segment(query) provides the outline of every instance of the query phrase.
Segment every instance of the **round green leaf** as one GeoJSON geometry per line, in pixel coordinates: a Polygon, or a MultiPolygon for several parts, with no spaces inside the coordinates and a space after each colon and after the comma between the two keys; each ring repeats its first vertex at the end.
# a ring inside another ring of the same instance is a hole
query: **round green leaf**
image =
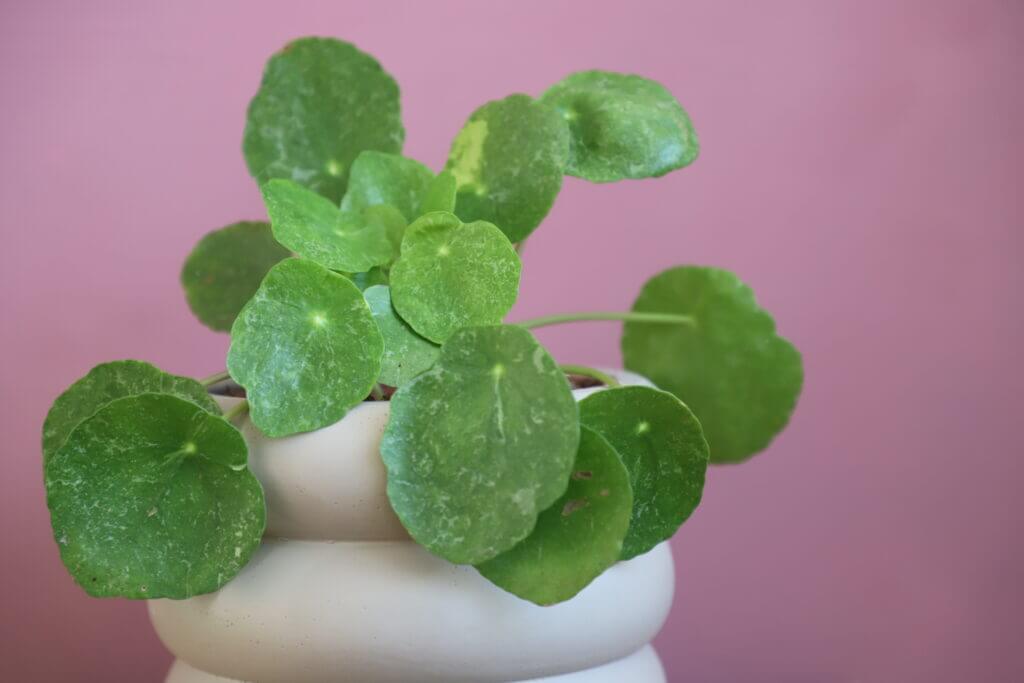
{"type": "Polygon", "coordinates": [[[210,414],[193,403],[171,395],[149,393],[114,400],[77,426],[45,465],[45,481],[53,531],[63,561],[75,580],[93,597],[184,598],[217,590],[238,573],[258,546],[266,521],[262,487],[246,466],[247,450],[241,434],[223,418],[210,414]]]}
{"type": "Polygon", "coordinates": [[[261,222],[239,222],[207,234],[200,240],[186,259],[181,275],[181,280],[190,309],[203,324],[216,331],[228,331],[239,311],[255,292],[263,278],[272,266],[290,255],[289,251],[274,239],[269,224],[261,222]]]}
{"type": "Polygon", "coordinates": [[[169,374],[148,363],[135,360],[119,360],[98,365],[83,377],[74,383],[55,400],[46,417],[43,427],[43,449],[44,459],[48,459],[64,442],[72,430],[81,422],[115,399],[145,393],[160,393],[171,394],[188,401],[213,414],[220,415],[220,409],[204,387],[194,379],[169,374]]]}
{"type": "Polygon", "coordinates": [[[375,266],[389,262],[395,253],[385,226],[378,220],[364,220],[359,216],[344,214],[327,199],[289,180],[276,179],[268,182],[261,188],[275,238],[301,256],[317,262],[331,269],[350,272],[364,272],[375,266]]]}
{"type": "Polygon", "coordinates": [[[674,325],[626,322],[622,339],[624,365],[684,400],[700,420],[711,449],[712,463],[738,462],[765,448],[788,421],[802,387],[803,371],[800,353],[785,339],[776,334],[773,318],[756,303],[752,290],[727,270],[699,267],[676,267],[660,273],[645,284],[632,310],[692,315],[695,325],[674,325]]]}
{"type": "Polygon", "coordinates": [[[578,410],[564,374],[530,333],[513,325],[462,329],[446,342],[434,367],[399,389],[392,398],[390,419],[380,447],[388,475],[387,491],[391,505],[412,537],[432,552],[455,563],[480,563],[506,551],[531,533],[540,512],[555,502],[566,489],[579,444],[578,410]]]}
{"type": "Polygon", "coordinates": [[[474,112],[453,142],[446,168],[456,179],[458,214],[465,221],[483,220],[496,224],[514,242],[521,241],[537,227],[550,210],[561,187],[569,152],[569,135],[567,126],[556,111],[520,94],[487,103],[474,112]]]}
{"type": "Polygon", "coordinates": [[[390,292],[388,286],[376,285],[364,289],[364,296],[379,327],[384,341],[384,350],[378,382],[395,387],[400,387],[433,365],[441,351],[438,346],[420,336],[398,317],[391,305],[390,292]]]}
{"type": "Polygon", "coordinates": [[[418,333],[435,342],[443,342],[456,330],[465,327],[500,323],[515,302],[518,292],[521,264],[518,254],[504,234],[493,225],[481,221],[465,224],[451,213],[435,212],[422,217],[409,226],[402,243],[401,256],[390,273],[392,300],[397,311],[418,333]]]}
{"type": "Polygon", "coordinates": [[[434,175],[430,169],[418,161],[398,155],[372,151],[364,151],[356,159],[352,167],[347,191],[341,202],[341,212],[358,214],[368,207],[379,205],[389,205],[400,211],[407,221],[415,219],[420,213],[421,199],[433,181],[434,175]]]}
{"type": "Polygon", "coordinates": [[[620,457],[629,475],[633,491],[632,518],[622,549],[622,559],[628,559],[648,551],[661,542],[670,538],[700,503],[708,461],[708,448],[700,424],[691,411],[672,394],[643,386],[629,386],[608,389],[591,394],[580,402],[580,422],[605,437],[620,457]]]}
{"type": "Polygon", "coordinates": [[[572,598],[619,559],[630,523],[633,501],[629,475],[615,450],[597,433],[583,426],[580,444],[568,489],[562,497],[540,515],[532,534],[508,551],[476,567],[483,576],[508,592],[540,605],[550,605],[572,598]]]}
{"type": "Polygon", "coordinates": [[[362,213],[360,219],[367,228],[385,235],[392,248],[391,259],[397,258],[408,223],[400,212],[395,208],[389,205],[382,204],[367,207],[362,213]]]}
{"type": "Polygon", "coordinates": [[[422,198],[419,215],[436,211],[455,212],[457,188],[455,178],[449,171],[443,171],[434,178],[422,198]]]}
{"type": "Polygon", "coordinates": [[[595,182],[609,182],[629,178],[657,177],[692,163],[699,154],[699,144],[689,117],[669,91],[656,82],[638,76],[600,71],[587,71],[572,74],[551,88],[541,97],[541,101],[557,110],[569,124],[571,143],[567,174],[595,182]]]}
{"type": "Polygon", "coordinates": [[[253,423],[268,436],[280,436],[317,429],[334,423],[368,395],[379,373],[383,346],[381,334],[359,289],[348,279],[309,261],[289,258],[274,267],[233,325],[227,363],[231,376],[246,389],[253,423]]]}
{"type": "Polygon", "coordinates": [[[351,165],[363,150],[400,153],[404,137],[404,129],[401,122],[398,86],[375,59],[347,43],[333,39],[309,37],[291,42],[267,61],[260,88],[249,105],[243,143],[243,150],[250,173],[261,184],[272,178],[287,178],[298,182],[329,199],[336,205],[344,194],[351,165]]]}

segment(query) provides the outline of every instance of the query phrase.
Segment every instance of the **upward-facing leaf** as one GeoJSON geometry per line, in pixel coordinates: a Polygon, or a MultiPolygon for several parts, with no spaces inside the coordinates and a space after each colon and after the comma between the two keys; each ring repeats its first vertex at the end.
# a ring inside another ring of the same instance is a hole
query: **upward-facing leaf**
{"type": "Polygon", "coordinates": [[[399,210],[408,222],[419,216],[421,199],[435,177],[433,172],[420,162],[400,155],[365,150],[356,159],[352,167],[347,191],[341,203],[341,211],[348,213],[360,213],[369,206],[389,205],[399,210]]]}

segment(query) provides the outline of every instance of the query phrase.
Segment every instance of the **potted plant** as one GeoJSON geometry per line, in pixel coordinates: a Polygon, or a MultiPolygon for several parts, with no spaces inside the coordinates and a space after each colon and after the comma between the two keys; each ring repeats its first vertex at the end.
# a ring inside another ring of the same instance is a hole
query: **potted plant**
{"type": "Polygon", "coordinates": [[[485,104],[468,118],[441,173],[400,155],[404,136],[397,85],[373,58],[335,39],[302,38],[271,57],[248,111],[243,147],[248,167],[260,186],[270,222],[240,222],[206,235],[187,258],[181,277],[189,305],[203,324],[232,335],[225,372],[200,380],[172,375],[137,360],[98,365],[55,400],[42,430],[45,482],[55,540],[71,576],[92,596],[148,599],[158,633],[179,658],[168,681],[550,681],[664,680],[650,645],[671,604],[674,571],[665,543],[700,503],[707,464],[741,462],[764,448],[788,421],[802,386],[801,357],[735,274],[712,268],[679,265],[649,279],[630,311],[568,314],[506,324],[520,284],[520,247],[550,210],[566,174],[596,183],[659,176],[694,162],[699,149],[690,119],[668,90],[640,76],[594,71],[572,74],[536,98],[518,94],[485,104]],[[624,373],[556,363],[529,330],[545,325],[587,320],[623,320],[624,373]]]}

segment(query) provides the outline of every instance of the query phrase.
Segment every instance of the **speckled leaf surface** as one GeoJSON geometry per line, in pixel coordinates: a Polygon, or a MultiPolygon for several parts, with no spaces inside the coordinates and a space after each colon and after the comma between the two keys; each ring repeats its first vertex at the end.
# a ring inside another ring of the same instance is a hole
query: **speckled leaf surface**
{"type": "Polygon", "coordinates": [[[130,598],[184,598],[216,590],[236,575],[259,545],[266,518],[262,487],[247,468],[247,449],[241,434],[224,419],[205,411],[195,404],[167,394],[142,394],[114,400],[77,426],[45,466],[45,481],[53,531],[64,563],[77,582],[93,597],[120,596],[130,598]]]}
{"type": "Polygon", "coordinates": [[[272,269],[253,298],[238,316],[232,330],[227,366],[233,378],[247,390],[251,416],[255,425],[268,436],[280,436],[317,429],[334,423],[367,396],[379,373],[383,346],[381,334],[359,289],[348,279],[309,261],[288,258],[272,269]]]}
{"type": "Polygon", "coordinates": [[[346,213],[359,214],[368,207],[380,205],[389,205],[399,210],[408,222],[420,215],[421,200],[434,179],[434,173],[423,164],[415,160],[398,155],[372,151],[364,151],[358,156],[353,164],[346,194],[341,202],[341,210],[346,213]]]}
{"type": "Polygon", "coordinates": [[[442,171],[433,180],[423,196],[420,206],[420,215],[436,211],[441,211],[454,213],[456,205],[456,194],[457,190],[455,178],[450,171],[442,171]]]}
{"type": "Polygon", "coordinates": [[[435,212],[422,217],[407,228],[401,249],[401,255],[390,274],[392,301],[400,316],[425,338],[442,343],[455,331],[463,327],[499,324],[512,307],[518,294],[521,262],[511,243],[495,226],[481,221],[464,224],[451,213],[435,212]]]}
{"type": "Polygon", "coordinates": [[[580,439],[577,407],[564,374],[530,333],[513,325],[462,329],[445,344],[435,366],[398,390],[392,398],[390,419],[380,448],[388,476],[387,492],[392,507],[413,538],[434,553],[455,563],[479,564],[511,548],[531,533],[540,512],[553,504],[566,490],[580,439]]]}
{"type": "Polygon", "coordinates": [[[629,475],[615,450],[597,433],[583,426],[579,448],[568,488],[561,498],[539,516],[536,526],[529,536],[510,550],[476,567],[482,575],[506,591],[540,605],[550,605],[572,598],[619,559],[630,523],[633,501],[629,475]]]}
{"type": "Polygon", "coordinates": [[[580,422],[603,436],[617,452],[629,474],[633,493],[632,518],[622,548],[622,559],[628,559],[648,551],[661,542],[670,538],[700,503],[708,461],[708,447],[699,422],[685,405],[670,393],[644,386],[627,386],[592,393],[580,402],[580,422]]]}
{"type": "Polygon", "coordinates": [[[495,224],[514,242],[522,240],[537,227],[550,210],[561,187],[569,153],[569,131],[558,112],[522,94],[487,103],[474,112],[453,142],[446,168],[456,179],[458,216],[466,221],[484,220],[495,224]]]}
{"type": "Polygon", "coordinates": [[[119,398],[145,393],[167,393],[189,401],[207,411],[220,416],[221,410],[204,387],[194,379],[169,374],[148,363],[135,360],[120,360],[97,365],[60,395],[53,403],[44,422],[42,440],[44,459],[48,459],[62,444],[75,426],[98,411],[103,406],[119,398]]]}
{"type": "Polygon", "coordinates": [[[622,346],[625,367],[648,377],[660,387],[675,394],[691,408],[700,421],[710,446],[712,463],[738,462],[765,448],[788,421],[803,385],[802,357],[790,342],[776,334],[774,319],[756,303],[752,290],[730,272],[713,268],[684,266],[666,270],[646,282],[632,310],[692,315],[697,325],[673,325],[627,322],[624,327],[622,346]]]}
{"type": "Polygon", "coordinates": [[[572,74],[545,92],[540,101],[558,111],[569,125],[571,143],[567,174],[595,182],[608,182],[631,178],[657,177],[692,163],[699,154],[699,145],[690,118],[670,92],[658,83],[639,76],[600,71],[586,71],[572,74]]]}
{"type": "Polygon", "coordinates": [[[255,292],[263,278],[272,266],[291,255],[290,251],[275,240],[269,224],[262,222],[239,222],[207,234],[200,240],[186,259],[180,276],[188,304],[194,315],[206,326],[216,331],[228,331],[238,313],[255,292]]]}
{"type": "Polygon", "coordinates": [[[351,44],[329,38],[310,37],[293,41],[271,57],[265,68],[260,87],[249,106],[242,148],[250,173],[261,185],[272,178],[288,178],[326,197],[337,206],[345,191],[352,164],[361,152],[367,150],[400,153],[404,139],[404,130],[401,121],[398,85],[374,58],[360,51],[351,44]]]}
{"type": "Polygon", "coordinates": [[[384,341],[384,352],[381,363],[381,371],[377,381],[393,387],[400,387],[433,365],[440,353],[440,347],[419,335],[406,323],[400,319],[392,307],[389,287],[381,285],[375,285],[364,290],[364,296],[377,323],[384,341]]]}
{"type": "Polygon", "coordinates": [[[281,243],[303,257],[314,261],[331,269],[349,272],[364,272],[375,266],[389,262],[395,253],[385,226],[378,221],[366,221],[357,216],[343,213],[327,199],[291,181],[276,179],[268,182],[261,189],[275,238],[281,243]]]}

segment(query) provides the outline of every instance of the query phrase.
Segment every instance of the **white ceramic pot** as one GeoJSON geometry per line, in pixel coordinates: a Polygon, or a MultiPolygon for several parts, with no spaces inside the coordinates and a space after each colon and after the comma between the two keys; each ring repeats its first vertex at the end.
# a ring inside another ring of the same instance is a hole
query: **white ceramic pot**
{"type": "MultiPolygon", "coordinates": [[[[663,683],[666,677],[650,642],[664,622],[673,598],[674,568],[667,544],[611,568],[573,599],[551,607],[539,607],[498,589],[469,566],[457,566],[433,556],[411,540],[386,501],[385,470],[377,450],[390,411],[388,402],[366,402],[329,428],[281,439],[269,439],[247,424],[243,431],[250,447],[250,466],[265,488],[269,522],[262,545],[241,573],[218,592],[182,601],[150,600],[150,616],[162,641],[177,657],[166,683],[207,683],[237,681],[261,683],[477,683],[542,680],[547,683],[663,683]]],[[[637,375],[618,373],[623,383],[647,383],[637,375]]],[[[578,399],[594,390],[574,391],[578,399]]],[[[226,407],[238,399],[224,398],[226,407]]]]}

